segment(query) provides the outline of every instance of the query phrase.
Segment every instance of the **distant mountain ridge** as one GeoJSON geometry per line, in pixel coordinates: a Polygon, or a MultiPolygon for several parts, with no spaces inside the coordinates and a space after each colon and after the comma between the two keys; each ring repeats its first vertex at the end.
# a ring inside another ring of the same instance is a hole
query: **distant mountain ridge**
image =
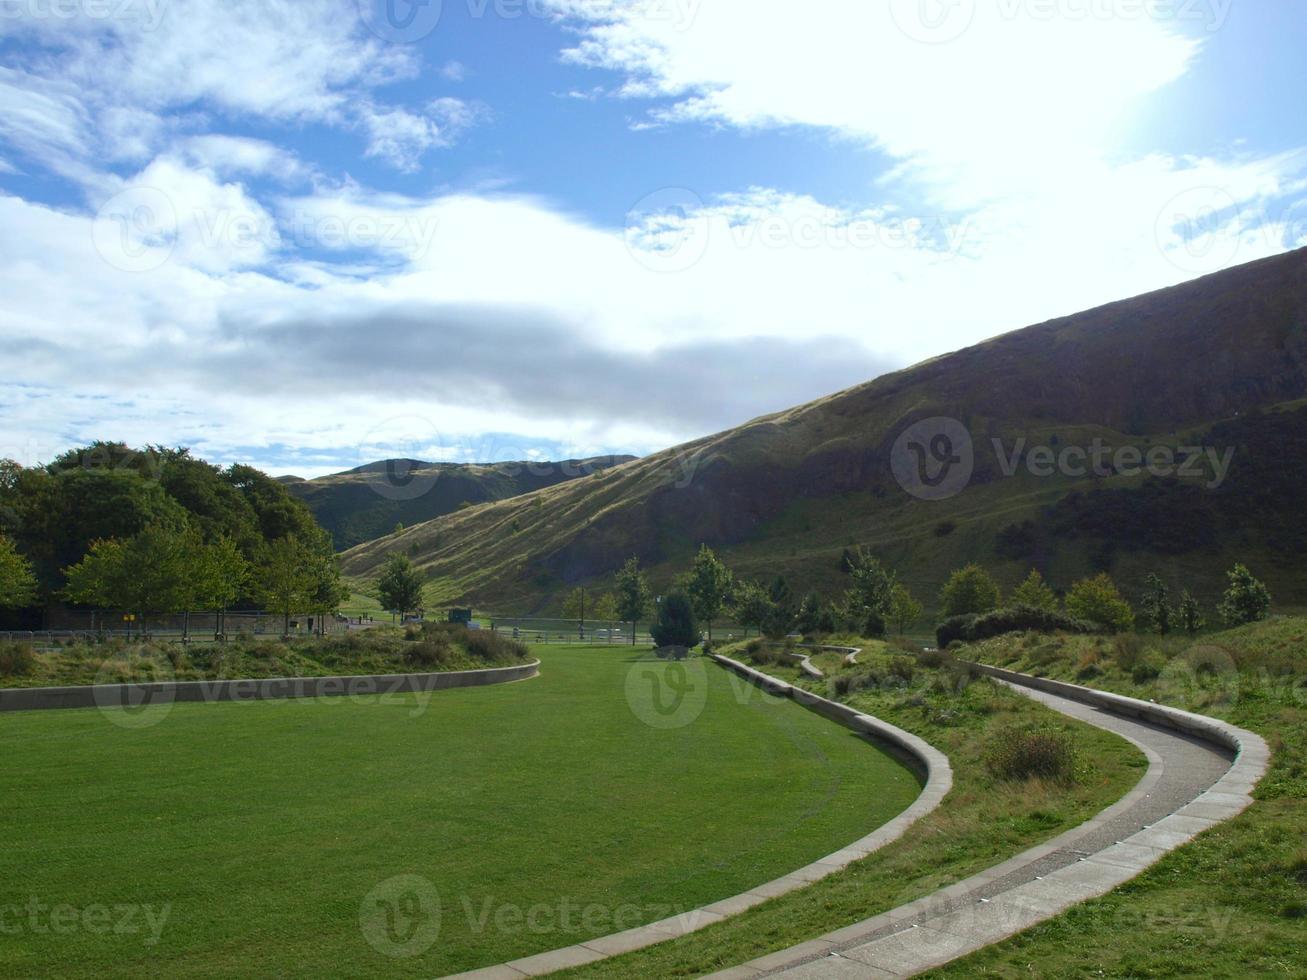
{"type": "Polygon", "coordinates": [[[1307,447],[1300,436],[1307,428],[1307,249],[1017,331],[632,463],[596,479],[573,482],[444,517],[352,550],[343,557],[347,575],[372,577],[388,552],[404,549],[450,594],[521,610],[551,607],[572,584],[605,582],[625,558],[636,554],[665,582],[701,541],[714,546],[743,574],[766,579],[783,572],[799,587],[842,588],[837,558],[846,545],[867,544],[892,563],[929,603],[947,570],[971,560],[983,560],[1010,584],[1036,564],[1058,588],[1095,569],[1109,569],[1130,591],[1154,568],[1211,596],[1232,560],[1256,562],[1283,600],[1307,605],[1307,570],[1289,556],[1307,520],[1307,447]],[[1022,465],[1013,477],[1004,474],[1011,452],[1020,464],[1033,447],[1087,446],[1095,439],[1140,450],[1214,440],[1235,453],[1228,481],[1217,490],[1195,492],[1193,481],[1132,476],[1122,471],[1087,478],[1035,477],[1022,465]],[[975,446],[974,472],[965,491],[944,501],[918,500],[903,491],[890,466],[895,440],[912,424],[938,417],[956,419],[975,446]]]}
{"type": "Polygon", "coordinates": [[[320,524],[331,533],[337,548],[342,550],[393,532],[398,523],[408,527],[454,512],[461,507],[502,500],[591,475],[636,459],[632,456],[612,455],[561,461],[524,461],[487,464],[440,463],[404,458],[375,461],[344,472],[310,480],[289,477],[281,478],[289,493],[308,507],[320,524]]]}

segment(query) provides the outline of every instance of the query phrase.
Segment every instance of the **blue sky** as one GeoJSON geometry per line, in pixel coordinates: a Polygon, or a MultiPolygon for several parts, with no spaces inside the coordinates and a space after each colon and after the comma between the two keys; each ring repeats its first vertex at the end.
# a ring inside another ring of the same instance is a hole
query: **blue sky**
{"type": "Polygon", "coordinates": [[[829,393],[886,371],[1023,326],[1307,244],[1306,16],[1292,4],[1231,0],[557,0],[446,0],[410,8],[406,0],[2,0],[0,21],[0,337],[11,354],[0,369],[0,454],[33,464],[92,438],[190,445],[208,458],[315,476],[390,454],[481,460],[650,451],[829,393]]]}

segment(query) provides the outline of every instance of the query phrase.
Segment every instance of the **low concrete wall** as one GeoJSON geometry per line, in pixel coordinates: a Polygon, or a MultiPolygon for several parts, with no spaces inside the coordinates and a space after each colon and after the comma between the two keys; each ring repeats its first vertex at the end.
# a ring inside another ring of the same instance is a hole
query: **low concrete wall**
{"type": "Polygon", "coordinates": [[[0,712],[184,702],[220,702],[398,694],[484,686],[528,679],[538,675],[540,661],[531,664],[502,668],[415,674],[191,681],[106,685],[93,685],[0,690],[0,712]]]}
{"type": "Polygon", "coordinates": [[[1230,749],[1238,755],[1248,743],[1248,733],[1215,719],[1158,704],[1060,681],[1020,673],[1002,668],[963,661],[982,674],[1017,685],[1031,688],[1102,708],[1111,712],[1160,725],[1230,749]]]}

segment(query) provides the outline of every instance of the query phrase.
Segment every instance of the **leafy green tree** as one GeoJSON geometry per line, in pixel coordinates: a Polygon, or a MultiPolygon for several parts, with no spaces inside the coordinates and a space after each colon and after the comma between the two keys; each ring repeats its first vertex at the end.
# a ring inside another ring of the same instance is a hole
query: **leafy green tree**
{"type": "Polygon", "coordinates": [[[1019,605],[1051,611],[1056,611],[1059,603],[1056,593],[1047,584],[1038,569],[1032,569],[1029,575],[1013,593],[1010,600],[1013,605],[1019,605]]]}
{"type": "Polygon", "coordinates": [[[631,625],[631,642],[634,646],[637,622],[646,615],[651,596],[651,591],[646,577],[640,566],[638,558],[632,556],[617,573],[614,580],[617,617],[631,625]]]}
{"type": "Polygon", "coordinates": [[[1205,624],[1198,601],[1187,589],[1182,592],[1179,608],[1180,625],[1190,637],[1195,636],[1204,628],[1205,624]]]}
{"type": "Polygon", "coordinates": [[[1141,610],[1145,622],[1162,637],[1168,635],[1172,628],[1173,610],[1170,604],[1169,589],[1158,575],[1152,573],[1146,578],[1144,595],[1141,604],[1141,610]]]}
{"type": "Polygon", "coordinates": [[[115,539],[94,541],[83,560],[66,570],[65,595],[74,602],[135,614],[144,630],[149,613],[167,614],[187,611],[194,598],[194,570],[199,558],[199,538],[191,529],[156,524],[125,540],[115,539]]]}
{"type": "Polygon", "coordinates": [[[850,573],[852,585],[846,594],[844,605],[844,614],[851,622],[852,627],[869,636],[882,636],[886,631],[886,623],[897,579],[895,575],[884,567],[880,561],[859,547],[854,553],[850,573]]]}
{"type": "Polygon", "coordinates": [[[742,580],[737,582],[732,597],[734,618],[745,628],[746,634],[750,628],[758,629],[759,634],[763,632],[766,624],[773,614],[774,604],[768,590],[755,581],[742,580]]]}
{"type": "Polygon", "coordinates": [[[395,553],[389,555],[376,585],[376,594],[384,609],[400,612],[401,620],[407,617],[408,612],[421,609],[423,600],[423,579],[408,557],[402,554],[395,553]]]}
{"type": "Polygon", "coordinates": [[[697,646],[701,638],[692,600],[686,593],[677,591],[668,595],[659,603],[656,622],[651,628],[651,634],[654,642],[658,647],[679,646],[690,648],[697,646]]]}
{"type": "Polygon", "coordinates": [[[900,583],[896,583],[892,590],[887,611],[887,617],[890,623],[894,625],[899,636],[903,635],[920,620],[924,612],[923,604],[915,599],[909,589],[900,583]]]}
{"type": "Polygon", "coordinates": [[[29,562],[17,550],[13,542],[0,535],[0,608],[21,608],[32,604],[36,598],[37,582],[29,562]]]}
{"type": "Polygon", "coordinates": [[[314,583],[309,600],[308,609],[317,615],[319,632],[324,634],[326,616],[337,610],[350,596],[350,591],[341,578],[339,558],[331,551],[327,542],[330,540],[324,532],[322,536],[322,546],[315,548],[310,568],[314,583]]]}
{"type": "Polygon", "coordinates": [[[235,542],[228,537],[220,536],[217,540],[199,547],[191,572],[191,595],[196,609],[209,609],[215,611],[215,636],[220,637],[225,634],[225,615],[228,608],[240,598],[250,574],[250,565],[235,542]]]}
{"type": "Polygon", "coordinates": [[[1226,626],[1234,627],[1265,619],[1269,614],[1272,600],[1268,588],[1260,581],[1242,564],[1237,564],[1227,574],[1228,586],[1218,609],[1226,626]]]}
{"type": "Polygon", "coordinates": [[[591,618],[597,622],[613,622],[619,620],[615,596],[610,593],[600,593],[592,598],[591,618]]]}
{"type": "Polygon", "coordinates": [[[283,636],[289,636],[291,613],[308,608],[320,584],[319,569],[315,567],[320,553],[295,535],[289,534],[265,545],[261,548],[253,579],[254,595],[266,608],[283,615],[283,636]]]}
{"type": "Polygon", "coordinates": [[[1109,575],[1102,573],[1094,577],[1084,579],[1074,584],[1067,596],[1066,603],[1067,612],[1076,618],[1100,625],[1115,632],[1127,632],[1133,628],[1135,619],[1133,609],[1121,594],[1109,575]]]}
{"type": "Polygon", "coordinates": [[[963,615],[977,615],[992,611],[1001,604],[1001,592],[999,586],[983,568],[975,563],[953,572],[941,592],[942,613],[947,617],[963,615]]]}
{"type": "Polygon", "coordinates": [[[693,605],[695,616],[706,625],[710,641],[712,634],[712,624],[731,594],[734,580],[733,574],[707,545],[701,545],[685,584],[685,590],[693,605]]]}
{"type": "Polygon", "coordinates": [[[820,632],[825,616],[825,605],[820,595],[813,590],[807,594],[800,604],[796,617],[795,628],[805,636],[811,636],[820,632]]]}

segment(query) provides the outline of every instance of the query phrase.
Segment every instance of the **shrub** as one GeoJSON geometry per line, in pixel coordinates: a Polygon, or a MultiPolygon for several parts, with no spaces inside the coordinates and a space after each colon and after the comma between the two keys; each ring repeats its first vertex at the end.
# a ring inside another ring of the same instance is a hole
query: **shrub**
{"type": "Polygon", "coordinates": [[[1010,781],[1024,781],[1035,778],[1055,782],[1068,783],[1074,781],[1076,775],[1077,757],[1074,743],[1070,737],[1062,733],[1047,731],[1009,731],[997,735],[986,757],[987,766],[995,777],[1010,781]]]}
{"type": "Polygon", "coordinates": [[[948,658],[946,654],[940,650],[924,651],[920,656],[918,662],[922,667],[934,670],[939,669],[944,666],[948,658]]]}
{"type": "Polygon", "coordinates": [[[472,657],[488,662],[502,662],[526,659],[529,653],[527,646],[519,642],[492,632],[469,630],[463,630],[463,644],[472,657]]]}
{"type": "Polygon", "coordinates": [[[29,645],[10,642],[0,643],[0,676],[16,677],[29,675],[34,669],[36,664],[36,658],[29,645]]]}
{"type": "Polygon", "coordinates": [[[1153,660],[1148,659],[1137,662],[1131,670],[1132,681],[1136,684],[1144,684],[1157,679],[1161,674],[1163,667],[1153,660]]]}
{"type": "Polygon", "coordinates": [[[1096,631],[1093,624],[1054,610],[1028,606],[1015,606],[979,616],[960,616],[949,619],[937,629],[937,643],[944,648],[956,641],[971,643],[1014,632],[1030,631],[1042,633],[1061,632],[1087,634],[1096,631]]]}
{"type": "Polygon", "coordinates": [[[1267,587],[1242,565],[1237,565],[1227,574],[1229,585],[1219,606],[1219,611],[1227,626],[1235,627],[1265,619],[1269,613],[1271,597],[1267,587]]]}
{"type": "Polygon", "coordinates": [[[890,661],[889,668],[890,676],[904,683],[910,683],[915,677],[915,662],[909,657],[895,657],[890,661]]]}
{"type": "Polygon", "coordinates": [[[833,688],[837,697],[845,697],[863,690],[875,690],[885,686],[885,676],[877,670],[871,669],[859,673],[841,674],[833,679],[833,688]]]}
{"type": "Polygon", "coordinates": [[[1082,580],[1073,585],[1066,599],[1066,610],[1078,619],[1097,624],[1113,632],[1127,632],[1133,628],[1135,619],[1133,610],[1121,594],[1108,574],[1104,573],[1094,577],[1082,580]]]}
{"type": "Polygon", "coordinates": [[[700,642],[699,630],[690,599],[685,593],[675,592],[665,597],[659,605],[657,623],[651,627],[651,635],[655,644],[660,647],[673,646],[696,647],[700,642]]]}
{"type": "Polygon", "coordinates": [[[970,630],[978,617],[972,614],[949,617],[937,628],[936,633],[937,646],[942,650],[947,649],[955,642],[965,643],[970,634],[970,630]]]}
{"type": "Polygon", "coordinates": [[[444,665],[450,662],[453,655],[453,651],[447,640],[440,637],[431,637],[415,641],[405,647],[404,652],[404,657],[407,663],[416,667],[434,667],[444,665]]]}
{"type": "Polygon", "coordinates": [[[946,616],[955,616],[986,613],[1000,605],[1001,597],[999,586],[985,570],[978,565],[973,564],[954,572],[941,591],[942,608],[946,616]]]}

